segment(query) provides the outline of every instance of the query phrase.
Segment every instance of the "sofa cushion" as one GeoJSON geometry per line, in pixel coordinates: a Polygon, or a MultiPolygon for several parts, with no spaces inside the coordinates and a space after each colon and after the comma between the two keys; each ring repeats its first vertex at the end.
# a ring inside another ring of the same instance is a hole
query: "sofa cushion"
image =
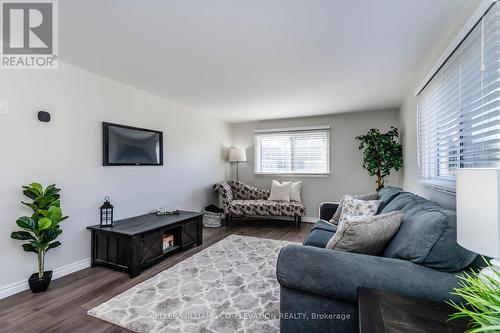
{"type": "MultiPolygon", "coordinates": [[[[347,196],[348,195],[344,195],[339,203],[339,205],[337,209],[331,219],[330,222],[334,224],[338,224],[342,211],[343,202],[347,196]]],[[[352,195],[350,196],[360,200],[368,200],[366,201],[373,200],[377,200],[378,196],[378,192],[372,192],[374,193],[360,194],[352,195]]]]}
{"type": "Polygon", "coordinates": [[[346,218],[340,223],[336,232],[325,248],[336,250],[373,255],[380,255],[388,243],[397,231],[401,223],[403,215],[402,211],[395,211],[390,213],[371,216],[351,216],[346,218]]]}
{"type": "Polygon", "coordinates": [[[310,233],[306,239],[304,240],[303,245],[312,246],[321,248],[325,248],[330,239],[332,238],[335,232],[331,231],[327,231],[322,229],[316,229],[311,232],[310,233]]]}
{"type": "Polygon", "coordinates": [[[266,199],[270,196],[270,191],[268,190],[259,189],[238,181],[231,180],[226,183],[228,183],[233,193],[234,199],[241,200],[251,200],[266,199]]]}
{"type": "Polygon", "coordinates": [[[337,230],[337,226],[327,221],[323,220],[318,220],[311,229],[311,231],[316,229],[320,229],[332,232],[334,232],[337,230]]]}
{"type": "Polygon", "coordinates": [[[380,203],[378,200],[361,200],[351,196],[344,196],[344,200],[342,204],[342,210],[341,215],[339,220],[339,224],[346,220],[347,218],[355,216],[372,216],[376,214],[378,210],[380,203]]]}
{"type": "Polygon", "coordinates": [[[253,215],[258,216],[304,216],[305,212],[305,208],[304,205],[298,202],[290,202],[272,201],[260,199],[261,200],[232,200],[228,208],[230,214],[237,216],[253,215]]]}
{"type": "Polygon", "coordinates": [[[294,201],[301,202],[301,181],[296,181],[298,182],[293,182],[291,183],[290,194],[290,201],[294,201]]]}
{"type": "Polygon", "coordinates": [[[445,209],[435,203],[408,192],[403,192],[396,196],[381,212],[386,213],[400,209],[404,215],[402,223],[398,231],[384,251],[383,256],[393,258],[403,259],[432,268],[444,271],[457,271],[470,265],[475,258],[475,254],[459,246],[456,240],[456,216],[454,212],[445,209]]]}
{"type": "Polygon", "coordinates": [[[415,194],[407,192],[400,192],[397,196],[386,205],[379,213],[382,214],[388,213],[399,210],[403,211],[403,212],[416,205],[418,205],[417,201],[415,200],[417,197],[415,194]]]}
{"type": "Polygon", "coordinates": [[[377,200],[381,201],[380,207],[379,208],[379,212],[380,212],[397,196],[404,191],[401,188],[388,186],[383,188],[378,192],[378,196],[377,200]]]}
{"type": "Polygon", "coordinates": [[[289,202],[290,198],[291,182],[285,182],[287,181],[281,183],[275,180],[272,180],[271,194],[270,195],[268,199],[268,200],[273,201],[284,201],[289,202]]]}

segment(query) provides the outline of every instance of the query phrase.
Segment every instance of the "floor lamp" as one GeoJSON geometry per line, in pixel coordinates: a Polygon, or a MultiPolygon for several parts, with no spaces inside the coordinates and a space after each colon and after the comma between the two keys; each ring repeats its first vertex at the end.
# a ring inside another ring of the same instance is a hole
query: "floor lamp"
{"type": "Polygon", "coordinates": [[[242,162],[246,162],[247,160],[246,154],[246,150],[242,148],[231,148],[229,154],[229,162],[236,163],[236,169],[237,173],[236,177],[237,182],[239,179],[239,163],[242,162]]]}

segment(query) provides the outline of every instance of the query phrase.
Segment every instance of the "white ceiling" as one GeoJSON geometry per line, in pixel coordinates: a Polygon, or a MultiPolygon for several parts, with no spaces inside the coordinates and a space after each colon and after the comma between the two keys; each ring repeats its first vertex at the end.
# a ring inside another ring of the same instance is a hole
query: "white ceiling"
{"type": "Polygon", "coordinates": [[[165,0],[65,0],[59,2],[60,60],[164,97],[193,109],[231,122],[393,108],[399,107],[405,95],[413,88],[418,70],[436,42],[441,39],[467,0],[165,0]]]}

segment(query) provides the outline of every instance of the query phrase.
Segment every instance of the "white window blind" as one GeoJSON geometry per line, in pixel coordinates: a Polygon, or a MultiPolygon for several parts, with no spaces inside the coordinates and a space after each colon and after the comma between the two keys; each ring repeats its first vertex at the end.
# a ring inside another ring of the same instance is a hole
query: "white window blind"
{"type": "Polygon", "coordinates": [[[330,133],[329,128],[321,128],[317,129],[305,129],[283,130],[256,132],[254,133],[255,143],[255,174],[329,174],[330,170],[330,143],[329,145],[330,133]]]}
{"type": "Polygon", "coordinates": [[[423,180],[431,185],[454,191],[455,183],[455,172],[457,168],[500,167],[500,6],[497,2],[488,11],[435,75],[418,95],[418,125],[420,165],[423,180]]]}

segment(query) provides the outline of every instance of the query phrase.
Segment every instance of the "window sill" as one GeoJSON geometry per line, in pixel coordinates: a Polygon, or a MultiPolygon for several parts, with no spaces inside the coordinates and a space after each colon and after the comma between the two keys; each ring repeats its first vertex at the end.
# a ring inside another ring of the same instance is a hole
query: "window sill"
{"type": "Polygon", "coordinates": [[[283,177],[304,178],[313,177],[313,178],[317,177],[322,178],[327,178],[331,177],[331,173],[323,174],[325,173],[319,174],[311,174],[291,173],[254,173],[254,176],[259,177],[278,177],[282,178],[283,177]]]}
{"type": "Polygon", "coordinates": [[[440,180],[421,180],[421,184],[428,189],[440,192],[446,193],[451,195],[455,195],[456,193],[456,188],[455,183],[454,181],[440,180]]]}

